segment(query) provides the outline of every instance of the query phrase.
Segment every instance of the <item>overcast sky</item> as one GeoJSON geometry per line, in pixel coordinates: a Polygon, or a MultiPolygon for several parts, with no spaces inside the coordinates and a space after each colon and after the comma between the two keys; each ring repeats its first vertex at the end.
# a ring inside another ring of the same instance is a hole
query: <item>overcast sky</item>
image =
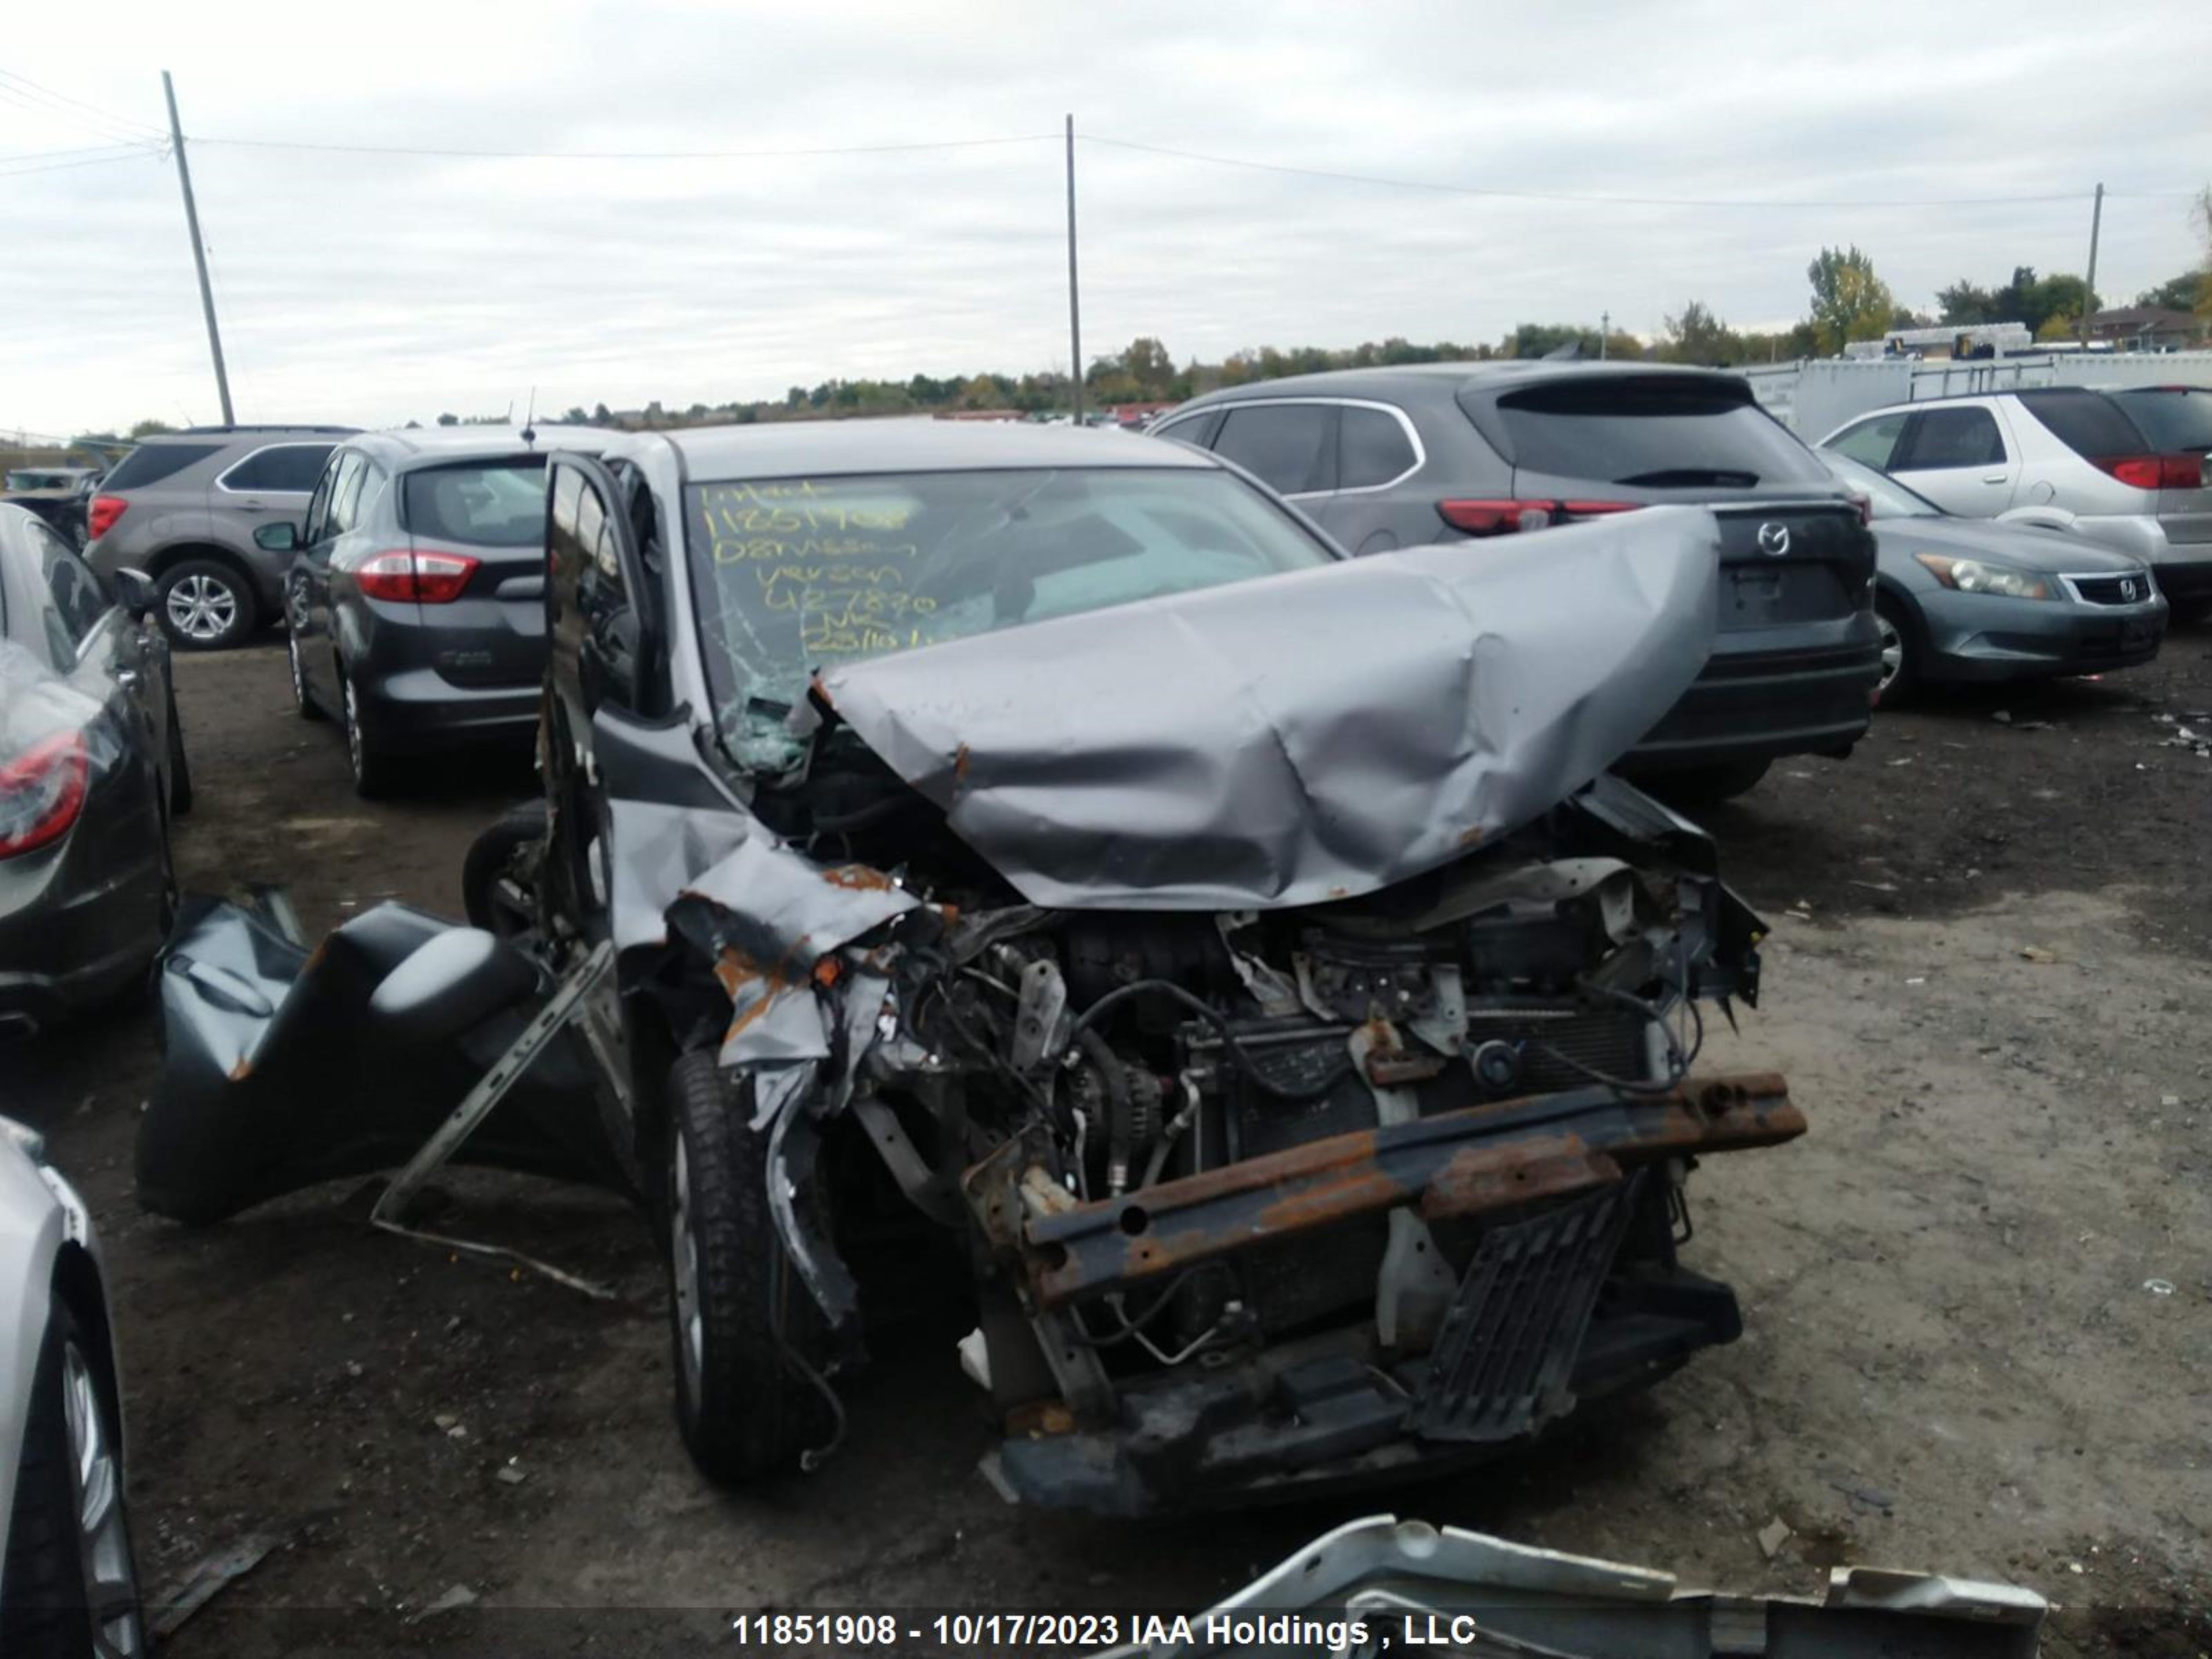
{"type": "Polygon", "coordinates": [[[173,169],[151,155],[56,155],[165,125],[158,71],[174,71],[240,419],[389,423],[516,407],[670,405],[772,395],[826,378],[1064,367],[1068,358],[1060,118],[1073,110],[1079,133],[1252,161],[1567,197],[1860,203],[2066,194],[2066,201],[1933,206],[1668,206],[1455,195],[1221,166],[1095,144],[1078,148],[1085,356],[1156,333],[1180,361],[1261,345],[1501,337],[1516,321],[1596,320],[1647,334],[1691,297],[1740,326],[1788,322],[1806,310],[1805,265],[1823,243],[1857,242],[1905,303],[1928,308],[1939,285],[2084,266],[2092,185],[2107,184],[2099,289],[2121,303],[2195,262],[2184,193],[2212,179],[2212,10],[2201,1],[1966,6],[1367,3],[709,3],[384,0],[374,9],[106,0],[96,22],[33,5],[52,27],[7,29],[0,69],[132,125],[0,86],[0,427],[51,432],[218,415],[173,169]],[[566,152],[782,149],[1025,137],[1024,143],[864,155],[672,161],[493,159],[259,148],[222,140],[566,152]]]}

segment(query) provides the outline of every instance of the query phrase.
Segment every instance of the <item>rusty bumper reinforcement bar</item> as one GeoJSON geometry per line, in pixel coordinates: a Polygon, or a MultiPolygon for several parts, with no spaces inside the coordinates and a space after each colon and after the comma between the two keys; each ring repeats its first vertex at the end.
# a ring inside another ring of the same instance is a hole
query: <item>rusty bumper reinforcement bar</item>
{"type": "MultiPolygon", "coordinates": [[[[1024,1231],[1030,1285],[1040,1307],[1050,1309],[1273,1239],[1413,1201],[1430,1219],[1471,1214],[1611,1184],[1623,1179],[1623,1167],[1682,1156],[1776,1145],[1803,1133],[1807,1125],[1778,1073],[1747,1073],[1705,1079],[1650,1098],[1623,1097],[1601,1086],[1453,1110],[1410,1122],[1333,1137],[1145,1188],[1114,1200],[1079,1203],[1041,1181],[1024,1184],[1066,1200],[1065,1206],[1029,1215],[1024,1231]]],[[[980,1210],[994,1198],[984,1188],[1021,1173],[988,1159],[963,1183],[980,1210]]]]}

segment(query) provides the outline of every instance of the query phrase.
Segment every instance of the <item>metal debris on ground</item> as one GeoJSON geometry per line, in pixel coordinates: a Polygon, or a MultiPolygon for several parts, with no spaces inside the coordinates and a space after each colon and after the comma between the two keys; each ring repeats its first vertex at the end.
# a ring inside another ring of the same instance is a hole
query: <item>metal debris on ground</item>
{"type": "Polygon", "coordinates": [[[413,1616],[413,1622],[475,1605],[480,1599],[476,1592],[465,1584],[455,1583],[413,1616]]]}
{"type": "Polygon", "coordinates": [[[261,1533],[249,1535],[194,1564],[181,1577],[149,1597],[148,1625],[156,1638],[165,1640],[231,1583],[250,1572],[283,1540],[279,1534],[261,1533]]]}
{"type": "Polygon", "coordinates": [[[2147,1291],[2155,1296],[2170,1297],[2175,1292],[2175,1287],[2172,1281],[2160,1278],[2152,1278],[2144,1281],[2142,1288],[2147,1291]]]}

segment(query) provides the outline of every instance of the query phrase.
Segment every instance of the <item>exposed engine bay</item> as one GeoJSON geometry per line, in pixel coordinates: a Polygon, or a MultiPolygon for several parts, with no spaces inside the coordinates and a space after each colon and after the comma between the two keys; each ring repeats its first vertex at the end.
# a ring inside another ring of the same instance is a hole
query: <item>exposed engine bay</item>
{"type": "MultiPolygon", "coordinates": [[[[716,1029],[725,1062],[744,1058],[798,979],[833,1036],[820,1057],[757,1070],[756,1126],[776,1136],[770,1189],[806,1190],[819,1142],[842,1118],[861,1128],[918,1210],[969,1236],[979,1322],[961,1352],[1007,1431],[989,1472],[1010,1497],[1130,1512],[1374,1474],[1521,1438],[1587,1397],[1650,1381],[1740,1328],[1732,1292],[1677,1263],[1690,1224],[1684,1182],[1698,1154],[1784,1141],[1804,1127],[1777,1077],[1691,1079],[1708,1005],[1757,1000],[1759,921],[1716,878],[1709,839],[1626,784],[1603,778],[1508,837],[1425,875],[1335,903],[1212,912],[1056,909],[1027,903],[860,746],[830,732],[808,776],[759,788],[750,807],[780,837],[777,877],[823,884],[885,917],[817,957],[761,929],[765,852],[733,854],[746,876],[698,881],[666,912],[665,957],[641,981],[716,1029]]],[[[855,1352],[858,1303],[818,1207],[787,1201],[776,1208],[786,1245],[828,1316],[832,1369],[855,1352]]]]}

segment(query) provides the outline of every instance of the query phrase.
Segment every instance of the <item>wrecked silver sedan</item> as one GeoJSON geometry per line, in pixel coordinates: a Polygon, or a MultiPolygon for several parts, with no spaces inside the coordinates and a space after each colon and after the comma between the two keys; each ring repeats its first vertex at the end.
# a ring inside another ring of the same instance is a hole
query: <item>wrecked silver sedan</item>
{"type": "Polygon", "coordinates": [[[397,1164],[411,1145],[633,1188],[667,1242],[679,1426],[702,1469],[734,1481],[804,1462],[833,1442],[864,1334],[848,1235],[886,1197],[973,1277],[975,1328],[958,1351],[1004,1430],[986,1471],[1018,1499],[1133,1514],[1424,1472],[1523,1439],[1583,1401],[1647,1383],[1740,1330],[1733,1292],[1681,1266],[1688,1172],[1704,1154],[1781,1143],[1804,1128],[1779,1077],[1693,1075],[1706,1005],[1756,1000],[1759,921],[1719,881],[1705,835],[1604,772],[1705,663],[1716,615],[1714,521],[1674,508],[1558,532],[1536,549],[1420,549],[1350,562],[1275,498],[1210,455],[1117,434],[893,422],[652,434],[549,465],[549,679],[541,737],[545,799],[481,842],[468,883],[476,933],[388,908],[351,921],[314,952],[222,909],[181,930],[167,975],[170,1066],[141,1139],[140,1191],[154,1209],[205,1221],[307,1181],[397,1164]],[[383,1063],[362,1077],[344,1045],[375,1041],[383,1063]]]}

